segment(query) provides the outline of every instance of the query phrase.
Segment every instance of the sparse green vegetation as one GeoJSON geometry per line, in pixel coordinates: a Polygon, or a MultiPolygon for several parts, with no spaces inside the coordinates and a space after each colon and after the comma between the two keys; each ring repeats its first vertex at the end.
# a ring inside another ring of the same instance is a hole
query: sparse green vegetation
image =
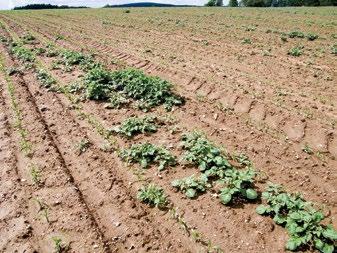
{"type": "Polygon", "coordinates": [[[43,87],[48,89],[52,88],[52,87],[56,82],[56,81],[46,70],[42,69],[38,69],[37,72],[36,76],[37,78],[40,82],[43,87]]]}
{"type": "Polygon", "coordinates": [[[179,179],[172,181],[171,185],[176,188],[183,192],[188,198],[192,198],[196,197],[199,193],[202,193],[206,191],[211,185],[208,181],[208,179],[206,175],[201,175],[200,177],[196,177],[194,175],[181,179],[179,179]]]}
{"type": "Polygon", "coordinates": [[[137,134],[142,133],[152,133],[157,131],[156,121],[156,117],[146,116],[141,118],[137,117],[131,117],[122,122],[120,126],[113,128],[112,130],[117,133],[123,135],[127,137],[131,137],[137,134]]]}
{"type": "Polygon", "coordinates": [[[288,51],[288,55],[294,56],[297,57],[302,55],[303,53],[302,49],[304,48],[301,46],[297,46],[293,48],[288,51]]]}
{"type": "Polygon", "coordinates": [[[24,47],[18,43],[14,42],[13,42],[10,47],[10,51],[15,57],[24,62],[33,62],[35,61],[35,57],[34,53],[31,50],[24,47]]]}
{"type": "Polygon", "coordinates": [[[174,166],[176,163],[176,159],[169,151],[162,147],[157,146],[150,143],[145,143],[143,144],[136,144],[132,145],[130,149],[125,149],[121,151],[120,155],[126,162],[131,163],[139,163],[141,166],[141,168],[148,168],[152,164],[158,164],[158,170],[160,171],[170,166],[174,166]]]}
{"type": "Polygon", "coordinates": [[[82,139],[77,145],[76,143],[76,148],[78,152],[78,155],[80,155],[87,151],[87,150],[90,146],[91,145],[90,141],[86,138],[82,139]]]}

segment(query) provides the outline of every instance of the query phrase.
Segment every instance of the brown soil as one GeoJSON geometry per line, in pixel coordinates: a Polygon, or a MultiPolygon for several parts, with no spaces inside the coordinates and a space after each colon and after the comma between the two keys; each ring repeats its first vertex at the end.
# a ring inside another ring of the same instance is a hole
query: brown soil
{"type": "MultiPolygon", "coordinates": [[[[166,123],[157,133],[128,140],[115,136],[111,143],[93,127],[92,118],[108,129],[130,116],[145,114],[132,108],[108,111],[101,103],[84,100],[77,109],[65,94],[48,91],[40,86],[32,69],[10,77],[15,87],[14,94],[22,114],[22,124],[28,133],[27,139],[32,145],[32,154],[26,157],[20,149],[21,138],[13,125],[15,120],[7,87],[9,81],[5,74],[1,75],[0,158],[4,168],[1,174],[0,251],[9,252],[50,252],[54,246],[52,238],[57,237],[74,252],[207,252],[207,245],[193,238],[168,212],[149,207],[139,202],[135,196],[142,182],[137,175],[137,169],[123,164],[115,152],[102,147],[112,143],[117,147],[127,147],[134,143],[148,141],[168,147],[177,156],[182,153],[179,147],[180,134],[171,133],[172,126],[182,133],[196,129],[204,131],[210,139],[219,145],[223,145],[229,153],[244,152],[265,177],[256,184],[262,192],[267,180],[284,185],[289,192],[300,191],[307,200],[324,204],[334,226],[337,227],[337,179],[336,175],[337,137],[334,123],[337,119],[336,65],[335,56],[328,53],[312,59],[317,48],[330,46],[330,28],[321,29],[318,24],[323,18],[320,12],[315,15],[317,24],[309,29],[328,39],[310,42],[301,40],[307,50],[300,58],[287,57],[287,49],[295,45],[295,40],[283,45],[278,34],[265,33],[266,28],[288,32],[294,29],[290,22],[276,24],[274,15],[288,15],[284,19],[295,20],[295,14],[282,12],[264,13],[263,19],[252,19],[258,12],[249,15],[239,10],[230,13],[229,17],[219,10],[194,12],[186,9],[176,11],[162,10],[158,13],[134,9],[127,18],[121,11],[102,10],[73,12],[42,12],[37,15],[8,13],[1,13],[0,18],[10,29],[10,34],[2,30],[4,36],[21,36],[28,31],[37,36],[39,43],[30,47],[38,47],[62,34],[65,39],[56,41],[57,46],[96,54],[96,58],[113,70],[125,67],[135,67],[168,80],[175,84],[177,93],[187,98],[186,104],[167,114],[162,108],[154,109],[151,113],[175,118],[175,123],[166,123]],[[92,145],[80,155],[75,144],[86,138],[92,145]],[[41,171],[41,182],[35,185],[31,178],[32,165],[41,171]],[[252,45],[242,45],[241,40],[249,35],[252,45]],[[247,32],[242,26],[251,26],[256,25],[256,31],[247,32]],[[302,150],[307,144],[315,154],[307,154],[302,150]],[[42,209],[38,202],[48,206],[42,209]],[[48,219],[43,215],[48,209],[48,219]],[[247,15],[241,20],[238,15],[247,15]]],[[[245,203],[229,207],[221,205],[212,191],[200,196],[197,200],[189,200],[170,186],[172,180],[197,173],[197,169],[180,166],[160,173],[154,168],[145,171],[143,177],[163,187],[173,205],[184,218],[189,227],[226,252],[284,252],[287,235],[284,229],[274,225],[271,219],[257,215],[254,210],[259,203],[245,203]]],[[[79,68],[72,72],[50,70],[61,86],[77,80],[84,74],[79,68]]],[[[1,52],[6,67],[19,66],[19,62],[8,54],[2,45],[1,52]]],[[[39,55],[40,64],[49,67],[53,59],[39,55]]],[[[306,16],[301,12],[297,26],[303,29],[306,16]]]]}

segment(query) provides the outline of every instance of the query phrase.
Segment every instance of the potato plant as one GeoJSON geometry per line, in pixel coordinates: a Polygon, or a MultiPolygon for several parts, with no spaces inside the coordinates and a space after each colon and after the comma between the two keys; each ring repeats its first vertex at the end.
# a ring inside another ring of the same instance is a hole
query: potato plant
{"type": "Polygon", "coordinates": [[[159,171],[163,170],[169,166],[173,166],[176,165],[176,159],[169,151],[162,147],[157,146],[150,143],[144,143],[142,144],[136,144],[132,145],[129,149],[125,149],[120,152],[120,156],[128,163],[139,163],[142,168],[148,168],[151,164],[155,164],[159,165],[158,169],[159,171]]]}
{"type": "MultiPolygon", "coordinates": [[[[219,148],[218,148],[208,140],[200,133],[195,132],[190,134],[184,134],[182,138],[182,146],[185,151],[183,158],[184,161],[198,166],[203,176],[207,177],[210,180],[218,180],[218,182],[224,184],[224,188],[220,190],[219,198],[222,203],[226,204],[230,203],[233,197],[238,195],[249,200],[253,200],[257,198],[257,193],[254,189],[254,182],[255,172],[251,167],[251,163],[246,163],[249,169],[245,171],[239,171],[231,165],[219,148]]],[[[245,156],[245,161],[248,159],[245,156]]]]}
{"type": "Polygon", "coordinates": [[[22,44],[15,42],[13,42],[10,46],[10,53],[12,54],[18,59],[24,62],[34,62],[35,60],[35,56],[33,52],[29,49],[26,48],[22,46],[22,44]]]}
{"type": "Polygon", "coordinates": [[[179,179],[172,181],[171,185],[175,188],[176,188],[183,192],[189,198],[194,198],[199,194],[205,192],[211,185],[208,181],[208,179],[206,175],[202,174],[201,176],[197,177],[193,175],[182,179],[179,179]]]}
{"type": "Polygon", "coordinates": [[[152,206],[159,208],[165,208],[168,203],[168,201],[163,189],[153,184],[149,184],[149,185],[144,186],[138,191],[137,198],[144,203],[146,203],[152,206]]]}
{"type": "Polygon", "coordinates": [[[286,249],[293,251],[297,250],[304,246],[314,247],[324,253],[333,253],[334,251],[337,240],[337,231],[330,225],[324,225],[321,223],[325,217],[322,212],[315,210],[311,203],[306,201],[298,194],[290,194],[284,191],[282,186],[270,184],[262,195],[263,199],[267,202],[267,205],[259,205],[256,210],[258,214],[271,216],[276,223],[285,227],[289,235],[289,239],[286,245],[286,249]]]}
{"type": "Polygon", "coordinates": [[[118,126],[112,129],[113,132],[120,134],[127,137],[132,137],[138,134],[143,133],[152,133],[157,131],[156,118],[154,117],[148,116],[144,116],[146,117],[131,117],[122,122],[121,125],[118,126]]]}
{"type": "Polygon", "coordinates": [[[249,200],[255,200],[258,196],[257,192],[253,189],[255,173],[251,168],[247,170],[243,171],[234,170],[230,170],[226,171],[226,176],[223,180],[227,187],[221,189],[219,196],[221,203],[226,204],[230,203],[235,196],[240,196],[249,200]]]}
{"type": "Polygon", "coordinates": [[[36,76],[37,78],[40,82],[43,87],[48,89],[52,87],[56,82],[56,81],[47,71],[43,69],[38,69],[37,72],[36,76]]]}
{"type": "Polygon", "coordinates": [[[86,94],[89,99],[102,100],[108,100],[112,92],[117,92],[124,95],[126,97],[136,100],[141,108],[146,110],[156,106],[163,105],[168,111],[175,105],[179,105],[183,104],[184,99],[172,93],[172,85],[168,82],[159,78],[145,75],[141,70],[129,69],[119,71],[111,72],[100,67],[98,67],[90,70],[83,79],[86,85],[86,94]]]}

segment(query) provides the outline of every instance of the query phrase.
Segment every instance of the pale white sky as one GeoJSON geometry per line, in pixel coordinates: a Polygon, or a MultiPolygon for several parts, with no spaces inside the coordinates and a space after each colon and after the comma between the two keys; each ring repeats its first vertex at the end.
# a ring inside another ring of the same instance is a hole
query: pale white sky
{"type": "Polygon", "coordinates": [[[0,0],[0,9],[10,9],[14,7],[15,6],[20,6],[35,3],[47,3],[61,5],[65,5],[78,6],[83,5],[91,7],[101,7],[107,4],[121,4],[135,2],[153,2],[162,3],[181,4],[202,5],[208,0],[0,0]]]}

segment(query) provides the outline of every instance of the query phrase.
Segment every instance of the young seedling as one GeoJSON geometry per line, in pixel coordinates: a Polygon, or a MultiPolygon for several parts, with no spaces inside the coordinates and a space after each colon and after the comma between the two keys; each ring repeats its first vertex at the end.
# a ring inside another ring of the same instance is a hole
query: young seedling
{"type": "Polygon", "coordinates": [[[164,169],[169,166],[174,166],[176,163],[176,159],[169,151],[162,147],[156,146],[150,143],[145,143],[143,144],[136,144],[132,145],[130,149],[125,149],[120,152],[122,159],[129,163],[139,163],[141,166],[141,168],[148,168],[152,164],[159,164],[158,170],[160,171],[164,169]]]}
{"type": "Polygon", "coordinates": [[[311,147],[307,144],[302,148],[303,152],[304,152],[310,155],[314,154],[313,153],[313,151],[311,147]]]}
{"type": "Polygon", "coordinates": [[[141,201],[150,205],[150,206],[154,206],[161,209],[166,207],[168,203],[168,201],[163,189],[153,184],[148,184],[150,185],[143,186],[138,192],[137,198],[141,201]]]}
{"type": "Polygon", "coordinates": [[[69,246],[64,243],[63,243],[61,238],[57,237],[53,237],[52,239],[54,244],[54,252],[57,253],[62,253],[68,251],[69,246]]]}
{"type": "Polygon", "coordinates": [[[49,206],[44,202],[36,198],[34,198],[34,199],[38,205],[39,207],[38,214],[42,215],[46,220],[48,224],[49,223],[50,223],[48,214],[49,212],[49,206]]]}
{"type": "Polygon", "coordinates": [[[33,183],[38,185],[39,184],[41,183],[41,172],[36,165],[31,165],[30,172],[33,183]]]}
{"type": "Polygon", "coordinates": [[[82,139],[77,145],[76,143],[76,148],[78,151],[78,155],[80,155],[87,151],[87,150],[90,146],[91,144],[89,140],[85,138],[86,139],[82,139]]]}

